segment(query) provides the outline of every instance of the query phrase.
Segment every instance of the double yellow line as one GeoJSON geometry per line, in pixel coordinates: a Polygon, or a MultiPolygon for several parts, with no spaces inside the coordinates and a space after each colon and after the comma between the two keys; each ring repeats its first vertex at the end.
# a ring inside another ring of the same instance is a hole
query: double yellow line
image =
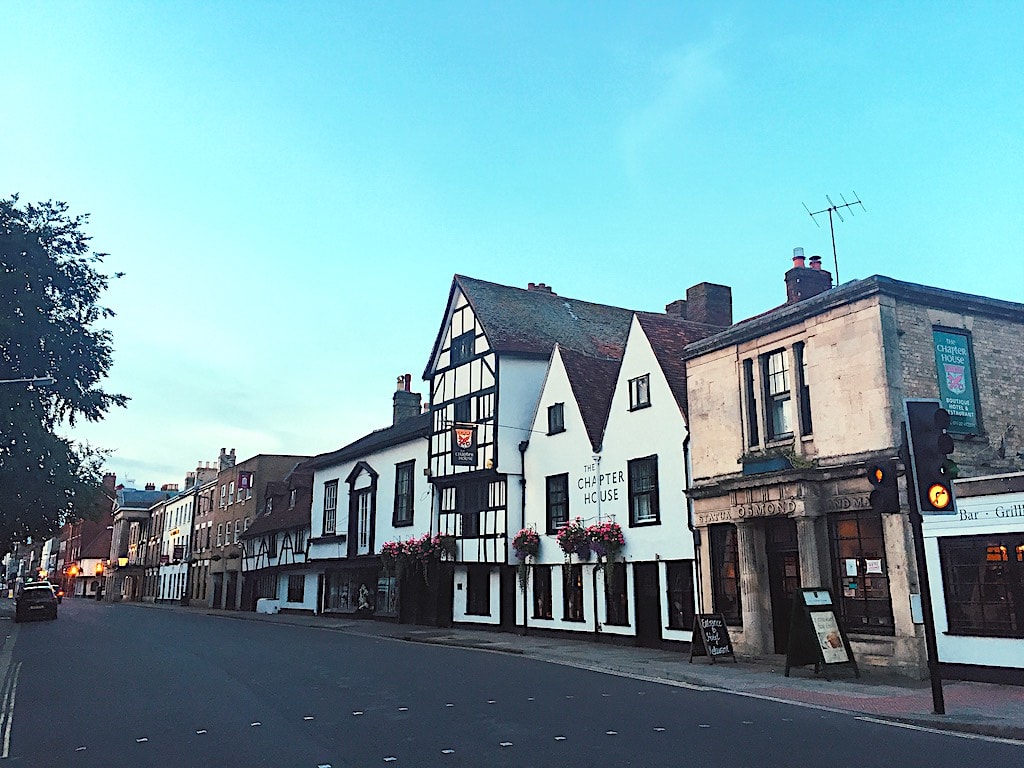
{"type": "Polygon", "coordinates": [[[6,636],[0,649],[0,677],[2,677],[2,704],[0,704],[0,760],[9,757],[11,732],[13,723],[17,684],[22,664],[18,662],[12,666],[12,656],[19,629],[17,625],[12,624],[10,633],[6,636]]]}

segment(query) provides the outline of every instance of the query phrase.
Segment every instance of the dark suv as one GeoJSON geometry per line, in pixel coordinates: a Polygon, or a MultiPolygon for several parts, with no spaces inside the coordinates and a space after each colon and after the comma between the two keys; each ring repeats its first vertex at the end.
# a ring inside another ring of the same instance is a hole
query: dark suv
{"type": "Polygon", "coordinates": [[[16,600],[15,623],[35,618],[50,619],[56,619],[58,601],[52,589],[48,583],[31,583],[24,586],[16,600]]]}

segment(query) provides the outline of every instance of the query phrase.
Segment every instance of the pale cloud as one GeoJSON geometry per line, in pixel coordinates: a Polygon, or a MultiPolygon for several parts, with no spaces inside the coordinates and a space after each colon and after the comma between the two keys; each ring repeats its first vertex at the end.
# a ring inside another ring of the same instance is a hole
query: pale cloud
{"type": "Polygon", "coordinates": [[[696,112],[727,85],[728,79],[722,65],[722,55],[726,45],[722,35],[716,33],[708,40],[674,49],[652,61],[647,102],[638,105],[636,110],[625,120],[622,129],[622,152],[627,175],[634,178],[641,174],[641,169],[647,158],[666,142],[677,143],[682,141],[689,122],[696,112]]]}

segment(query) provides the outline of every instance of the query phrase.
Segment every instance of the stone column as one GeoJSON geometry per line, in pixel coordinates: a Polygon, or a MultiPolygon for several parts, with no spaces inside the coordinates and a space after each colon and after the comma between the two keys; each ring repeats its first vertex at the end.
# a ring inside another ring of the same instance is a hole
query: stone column
{"type": "Polygon", "coordinates": [[[764,531],[757,523],[742,521],[736,523],[740,578],[741,602],[743,626],[743,651],[753,654],[769,654],[774,652],[771,622],[771,604],[764,531]]]}

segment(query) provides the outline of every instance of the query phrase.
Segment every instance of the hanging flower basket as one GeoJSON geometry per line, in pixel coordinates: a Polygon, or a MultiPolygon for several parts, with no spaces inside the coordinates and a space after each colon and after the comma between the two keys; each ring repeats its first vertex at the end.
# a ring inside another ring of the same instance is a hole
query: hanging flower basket
{"type": "Polygon", "coordinates": [[[620,525],[610,521],[595,524],[587,527],[585,531],[589,541],[590,548],[603,564],[606,583],[611,584],[615,576],[614,563],[625,543],[624,536],[620,525]]]}
{"type": "Polygon", "coordinates": [[[539,555],[540,543],[540,537],[536,530],[529,528],[524,528],[517,533],[513,539],[512,545],[518,559],[524,561],[529,557],[536,557],[539,555]]]}
{"type": "Polygon", "coordinates": [[[455,537],[449,536],[424,534],[404,541],[395,541],[385,542],[381,547],[380,556],[382,565],[389,576],[394,572],[399,579],[409,570],[421,572],[425,582],[429,583],[428,569],[444,559],[453,560],[457,553],[455,537]]]}
{"type": "Polygon", "coordinates": [[[581,518],[577,517],[560,528],[556,536],[557,541],[559,546],[565,554],[567,563],[574,554],[581,560],[588,560],[590,555],[590,540],[582,523],[581,518]]]}

